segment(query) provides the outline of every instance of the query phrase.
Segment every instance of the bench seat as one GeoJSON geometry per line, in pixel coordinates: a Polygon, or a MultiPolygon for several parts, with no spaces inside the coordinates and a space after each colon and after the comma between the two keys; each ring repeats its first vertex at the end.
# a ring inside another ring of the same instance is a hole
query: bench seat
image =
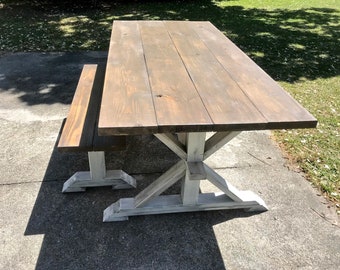
{"type": "Polygon", "coordinates": [[[124,150],[126,146],[126,136],[98,136],[98,118],[105,74],[105,69],[103,66],[93,65],[84,65],[68,115],[63,127],[58,145],[58,151],[115,151],[124,150]]]}
{"type": "Polygon", "coordinates": [[[66,120],[64,119],[57,147],[59,151],[66,152],[88,152],[90,172],[77,172],[64,183],[62,192],[76,192],[85,191],[87,187],[112,185],[113,189],[123,189],[136,187],[136,180],[121,170],[113,170],[107,171],[105,164],[105,151],[118,151],[126,149],[126,136],[98,136],[98,119],[103,89],[105,70],[104,66],[93,65],[84,65],[66,120]]]}

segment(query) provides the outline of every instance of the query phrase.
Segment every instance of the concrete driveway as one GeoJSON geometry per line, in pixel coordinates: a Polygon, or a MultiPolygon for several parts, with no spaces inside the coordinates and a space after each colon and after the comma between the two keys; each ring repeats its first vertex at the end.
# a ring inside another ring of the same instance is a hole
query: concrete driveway
{"type": "MultiPolygon", "coordinates": [[[[120,198],[133,196],[173,164],[178,158],[152,136],[137,136],[129,138],[129,145],[126,151],[111,153],[107,156],[107,168],[112,169],[122,168],[137,179],[139,187],[135,190],[114,191],[109,188],[91,188],[84,193],[70,194],[61,194],[63,182],[75,172],[88,169],[86,153],[73,154],[57,153],[56,142],[63,118],[66,117],[83,63],[104,63],[107,55],[102,52],[78,53],[29,53],[3,54],[0,58],[0,269],[149,269],[340,269],[340,232],[338,218],[335,212],[304,178],[302,174],[289,170],[279,149],[271,140],[269,132],[244,132],[208,159],[208,164],[240,189],[249,189],[260,195],[269,207],[269,211],[262,213],[246,213],[239,210],[202,212],[134,217],[124,222],[102,223],[102,212],[106,207],[120,198]]],[[[169,188],[169,193],[178,191],[179,185],[169,188]]],[[[201,190],[213,188],[204,183],[201,190]]]]}

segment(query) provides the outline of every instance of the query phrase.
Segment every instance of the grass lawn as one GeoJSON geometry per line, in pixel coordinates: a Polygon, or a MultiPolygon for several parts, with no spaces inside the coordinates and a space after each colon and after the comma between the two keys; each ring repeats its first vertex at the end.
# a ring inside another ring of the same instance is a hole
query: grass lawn
{"type": "Polygon", "coordinates": [[[340,201],[340,76],[340,1],[336,0],[188,0],[112,0],[98,1],[96,6],[90,1],[43,0],[39,1],[9,0],[0,1],[0,53],[23,51],[68,51],[91,50],[108,50],[111,24],[113,19],[129,19],[154,20],[160,19],[181,20],[209,20],[221,30],[312,113],[319,121],[318,129],[304,130],[276,131],[274,136],[296,168],[306,173],[308,179],[339,207],[340,201]]]}

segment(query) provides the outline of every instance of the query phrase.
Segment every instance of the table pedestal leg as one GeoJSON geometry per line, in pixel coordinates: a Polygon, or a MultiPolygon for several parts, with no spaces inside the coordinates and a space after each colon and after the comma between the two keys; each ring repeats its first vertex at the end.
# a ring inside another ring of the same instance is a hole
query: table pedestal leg
{"type": "Polygon", "coordinates": [[[105,155],[103,151],[93,151],[88,153],[90,171],[83,171],[77,172],[72,176],[64,183],[62,191],[63,193],[70,192],[80,192],[85,191],[87,187],[110,186],[114,189],[121,189],[136,188],[136,180],[132,177],[121,170],[106,170],[105,161],[105,155]]]}
{"type": "Polygon", "coordinates": [[[262,199],[254,193],[250,191],[240,191],[233,186],[202,161],[215,152],[226,143],[236,136],[240,132],[225,132],[221,133],[217,133],[205,142],[205,133],[188,133],[184,140],[182,135],[179,141],[172,134],[156,134],[157,137],[179,156],[183,159],[177,163],[155,181],[133,198],[124,198],[109,206],[104,212],[103,222],[127,220],[129,216],[183,212],[203,211],[229,209],[244,209],[248,211],[266,211],[267,207],[262,199]],[[209,181],[222,191],[220,192],[199,194],[199,187],[200,181],[206,179],[209,181]],[[181,195],[159,195],[164,191],[180,179],[183,179],[181,195]]]}

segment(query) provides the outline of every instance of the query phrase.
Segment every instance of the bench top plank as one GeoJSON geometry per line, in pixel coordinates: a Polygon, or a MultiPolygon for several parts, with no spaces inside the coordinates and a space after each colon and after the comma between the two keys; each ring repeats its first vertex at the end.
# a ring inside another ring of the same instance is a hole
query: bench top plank
{"type": "Polygon", "coordinates": [[[235,45],[209,22],[157,21],[115,21],[113,25],[99,124],[99,135],[210,131],[218,131],[287,128],[301,128],[316,127],[317,120],[310,114],[235,45]]]}
{"type": "MultiPolygon", "coordinates": [[[[63,131],[59,140],[58,147],[59,149],[63,150],[75,148],[82,148],[92,144],[93,137],[93,133],[84,133],[83,131],[86,121],[87,111],[89,106],[93,84],[93,79],[96,75],[97,65],[85,65],[81,73],[80,77],[72,102],[67,118],[67,120],[63,128],[63,131]]],[[[93,119],[92,122],[96,120],[93,119]]]]}
{"type": "Polygon", "coordinates": [[[125,136],[98,136],[98,117],[105,73],[105,69],[103,66],[91,65],[84,65],[74,96],[67,119],[64,122],[61,135],[58,144],[58,149],[62,151],[110,151],[123,150],[126,145],[126,140],[125,136]]]}

